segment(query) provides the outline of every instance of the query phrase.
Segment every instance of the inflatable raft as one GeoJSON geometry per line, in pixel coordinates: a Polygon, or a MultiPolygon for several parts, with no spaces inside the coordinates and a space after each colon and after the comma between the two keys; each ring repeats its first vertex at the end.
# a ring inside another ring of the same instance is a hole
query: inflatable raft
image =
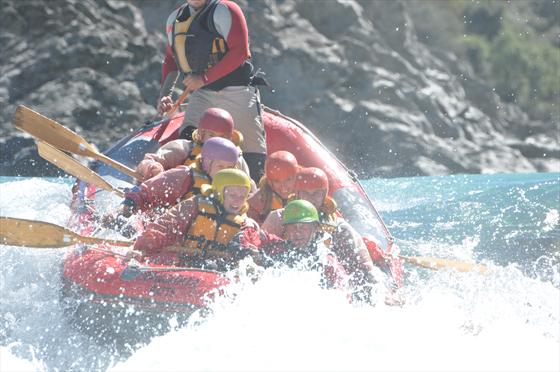
{"type": "MultiPolygon", "coordinates": [[[[206,301],[220,291],[229,281],[219,273],[204,270],[173,267],[143,263],[124,263],[124,257],[117,247],[95,247],[81,246],[65,258],[63,271],[64,295],[87,300],[93,302],[124,304],[132,304],[140,308],[161,311],[180,311],[204,307],[206,301]]],[[[364,237],[374,259],[379,248],[392,257],[397,257],[390,234],[353,173],[346,168],[335,156],[331,154],[309,130],[300,123],[275,111],[265,108],[263,118],[266,135],[267,149],[269,153],[281,150],[291,151],[297,158],[300,165],[322,168],[328,174],[330,185],[330,195],[337,203],[345,219],[364,237]]],[[[145,153],[154,152],[161,146],[169,141],[185,137],[181,127],[184,113],[179,113],[169,119],[145,126],[117,143],[106,152],[108,156],[132,168],[142,160],[145,153]]],[[[106,201],[116,196],[78,180],[73,189],[73,198],[71,206],[73,213],[69,225],[84,235],[93,234],[97,225],[96,218],[97,210],[106,205],[106,201]]],[[[94,165],[95,171],[113,184],[120,187],[130,187],[134,184],[131,178],[113,168],[99,163],[94,165]]],[[[391,264],[391,274],[397,286],[402,283],[402,268],[399,259],[393,258],[391,264]]]]}

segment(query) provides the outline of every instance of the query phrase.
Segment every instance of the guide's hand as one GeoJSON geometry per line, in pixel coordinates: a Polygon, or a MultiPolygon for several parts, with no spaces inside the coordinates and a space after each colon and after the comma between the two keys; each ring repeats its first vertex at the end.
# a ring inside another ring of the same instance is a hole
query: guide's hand
{"type": "Polygon", "coordinates": [[[158,103],[157,108],[158,113],[162,115],[169,111],[173,106],[173,101],[171,97],[172,96],[163,96],[158,103]]]}
{"type": "Polygon", "coordinates": [[[185,90],[191,92],[192,92],[204,86],[205,84],[203,79],[201,75],[195,74],[189,74],[183,81],[184,86],[185,84],[185,90]]]}

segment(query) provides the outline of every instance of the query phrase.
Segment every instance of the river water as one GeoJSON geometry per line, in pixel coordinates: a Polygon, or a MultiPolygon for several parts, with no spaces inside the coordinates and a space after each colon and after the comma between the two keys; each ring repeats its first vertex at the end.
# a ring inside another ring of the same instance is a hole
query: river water
{"type": "MultiPolygon", "coordinates": [[[[249,281],[231,289],[236,295],[217,299],[211,306],[212,313],[181,327],[174,318],[169,319],[171,331],[131,344],[84,333],[71,324],[60,301],[61,264],[68,249],[37,249],[0,246],[0,371],[43,370],[49,371],[90,370],[142,371],[149,370],[211,370],[278,371],[282,370],[477,371],[560,371],[560,173],[543,174],[469,175],[366,180],[362,183],[374,201],[404,254],[430,256],[485,263],[490,269],[488,275],[441,270],[431,271],[407,265],[404,307],[351,305],[341,293],[319,289],[315,273],[269,270],[255,284],[249,281]]],[[[66,179],[0,178],[0,215],[41,220],[64,225],[69,217],[70,181],[66,179]]]]}

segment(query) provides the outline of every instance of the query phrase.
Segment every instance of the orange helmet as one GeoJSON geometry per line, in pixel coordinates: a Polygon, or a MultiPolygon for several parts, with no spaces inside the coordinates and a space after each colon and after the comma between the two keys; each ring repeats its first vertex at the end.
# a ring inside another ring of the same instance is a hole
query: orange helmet
{"type": "Polygon", "coordinates": [[[228,111],[218,108],[208,108],[203,114],[199,121],[198,128],[212,131],[218,134],[224,135],[231,139],[234,127],[234,121],[231,115],[228,111]]]}
{"type": "Polygon", "coordinates": [[[298,165],[297,160],[294,155],[289,152],[285,151],[278,151],[269,155],[266,160],[265,165],[265,174],[268,179],[273,181],[280,180],[291,177],[295,176],[298,171],[298,165]]]}
{"type": "Polygon", "coordinates": [[[314,167],[307,168],[301,168],[297,173],[296,178],[295,189],[296,191],[303,190],[309,190],[324,189],[328,194],[329,187],[329,183],[328,178],[326,174],[322,169],[314,167]]]}

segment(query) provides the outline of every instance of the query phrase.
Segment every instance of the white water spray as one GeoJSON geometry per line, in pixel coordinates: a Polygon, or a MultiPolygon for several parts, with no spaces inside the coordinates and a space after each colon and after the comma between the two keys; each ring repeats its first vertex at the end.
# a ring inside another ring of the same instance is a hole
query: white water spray
{"type": "MultiPolygon", "coordinates": [[[[110,347],[75,330],[67,321],[58,301],[58,289],[60,285],[60,264],[67,249],[40,250],[2,246],[0,250],[1,267],[0,332],[1,370],[31,369],[36,370],[85,370],[109,368],[116,371],[157,370],[241,370],[414,371],[560,371],[560,291],[552,283],[526,277],[515,266],[499,267],[490,264],[490,275],[466,274],[444,271],[434,272],[408,267],[409,276],[405,294],[407,301],[403,308],[386,306],[380,301],[376,307],[349,304],[345,296],[339,292],[320,289],[317,285],[318,275],[290,270],[266,270],[257,283],[246,280],[227,291],[236,295],[215,300],[210,315],[156,338],[141,348],[134,347],[130,355],[113,355],[110,347]]],[[[70,198],[69,186],[32,179],[0,185],[0,214],[64,224],[70,213],[67,206],[70,198]]],[[[466,238],[463,248],[470,253],[473,242],[466,238]]]]}

